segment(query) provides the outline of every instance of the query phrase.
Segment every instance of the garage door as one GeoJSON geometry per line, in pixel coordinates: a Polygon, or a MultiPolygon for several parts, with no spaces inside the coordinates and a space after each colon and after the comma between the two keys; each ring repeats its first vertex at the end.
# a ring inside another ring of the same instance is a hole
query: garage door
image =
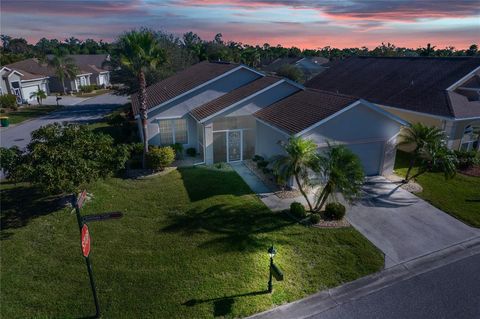
{"type": "Polygon", "coordinates": [[[382,161],[383,155],[383,142],[374,142],[376,143],[353,144],[346,146],[359,157],[361,161],[366,175],[378,175],[380,172],[380,166],[382,161]]]}
{"type": "Polygon", "coordinates": [[[35,86],[26,87],[22,86],[22,90],[23,98],[28,101],[35,101],[35,98],[30,98],[31,93],[39,91],[38,90],[38,85],[33,85],[35,86]]]}

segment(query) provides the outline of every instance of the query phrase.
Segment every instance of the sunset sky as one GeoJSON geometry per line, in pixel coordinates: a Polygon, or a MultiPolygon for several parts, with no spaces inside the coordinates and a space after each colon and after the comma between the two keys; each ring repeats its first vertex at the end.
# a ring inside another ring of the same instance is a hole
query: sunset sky
{"type": "Polygon", "coordinates": [[[63,39],[72,36],[82,39],[91,38],[111,41],[122,31],[143,26],[174,33],[180,35],[188,31],[194,31],[205,39],[212,39],[215,34],[221,32],[225,40],[233,40],[250,44],[262,44],[267,42],[273,45],[296,46],[301,48],[340,47],[355,47],[366,46],[372,48],[383,42],[390,42],[396,45],[416,48],[429,42],[440,48],[451,45],[463,49],[474,43],[480,43],[480,0],[306,0],[157,0],[89,0],[85,1],[69,0],[1,0],[1,33],[35,42],[42,37],[63,39]]]}

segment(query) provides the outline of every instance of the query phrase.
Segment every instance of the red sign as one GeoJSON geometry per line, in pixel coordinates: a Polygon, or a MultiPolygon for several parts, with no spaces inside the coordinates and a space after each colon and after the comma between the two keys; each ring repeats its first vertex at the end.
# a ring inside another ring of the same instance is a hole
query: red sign
{"type": "Polygon", "coordinates": [[[86,196],[86,190],[84,190],[79,196],[77,200],[77,207],[80,208],[82,207],[84,202],[85,202],[86,196]]]}
{"type": "Polygon", "coordinates": [[[84,257],[88,257],[89,256],[90,248],[90,242],[91,244],[90,237],[88,227],[85,223],[82,228],[81,235],[81,242],[82,250],[84,257]]]}

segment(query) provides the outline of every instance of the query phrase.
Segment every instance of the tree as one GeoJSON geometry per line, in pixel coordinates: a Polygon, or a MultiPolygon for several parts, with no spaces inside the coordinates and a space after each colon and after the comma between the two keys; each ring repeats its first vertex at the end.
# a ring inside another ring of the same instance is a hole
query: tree
{"type": "Polygon", "coordinates": [[[131,71],[137,78],[139,85],[138,97],[140,105],[140,115],[142,123],[142,128],[144,148],[143,161],[143,167],[146,168],[146,154],[148,153],[147,106],[147,99],[146,80],[145,73],[149,70],[154,69],[165,62],[166,58],[164,51],[159,46],[159,44],[153,32],[147,29],[142,29],[139,31],[133,30],[122,35],[118,40],[119,52],[119,60],[122,67],[131,71]]]}
{"type": "Polygon", "coordinates": [[[458,160],[454,152],[446,147],[444,140],[436,140],[433,142],[429,143],[421,150],[419,158],[419,165],[417,173],[410,178],[413,179],[427,172],[432,171],[439,171],[443,172],[446,180],[452,178],[456,175],[456,169],[458,162],[458,160]]]}
{"type": "Polygon", "coordinates": [[[305,78],[304,77],[304,73],[300,69],[293,65],[288,64],[284,64],[278,69],[277,74],[277,75],[285,77],[293,81],[295,81],[299,83],[303,83],[305,78]]]}
{"type": "Polygon", "coordinates": [[[30,94],[30,98],[36,98],[37,101],[39,105],[43,105],[42,104],[43,99],[47,98],[46,92],[40,89],[39,90],[30,94]]]}
{"type": "Polygon", "coordinates": [[[364,179],[364,172],[359,158],[351,151],[343,145],[333,146],[329,145],[328,150],[323,154],[318,157],[319,161],[318,165],[320,174],[326,181],[322,190],[317,192],[317,197],[314,211],[321,211],[328,198],[336,193],[342,194],[345,199],[350,202],[357,198],[360,194],[361,189],[364,179]]]}
{"type": "Polygon", "coordinates": [[[398,145],[406,145],[414,147],[408,169],[405,177],[405,181],[408,182],[410,179],[410,175],[411,171],[415,164],[422,160],[422,156],[425,154],[425,150],[430,147],[431,150],[432,145],[439,145],[445,138],[444,132],[440,129],[432,126],[432,127],[427,126],[421,123],[415,123],[409,127],[400,135],[401,141],[398,145]]]}
{"type": "Polygon", "coordinates": [[[477,44],[473,44],[468,48],[470,49],[466,50],[466,55],[469,56],[474,56],[478,54],[478,46],[477,44]]]}
{"type": "Polygon", "coordinates": [[[293,176],[301,194],[304,196],[311,211],[313,211],[313,207],[304,188],[310,186],[310,182],[309,171],[318,169],[317,146],[312,140],[304,139],[300,137],[291,137],[287,143],[283,143],[282,145],[287,155],[280,155],[273,159],[275,173],[287,180],[293,176]]]}
{"type": "Polygon", "coordinates": [[[422,56],[434,56],[435,54],[435,50],[436,46],[432,46],[429,42],[425,48],[420,48],[419,51],[419,55],[422,56]]]}
{"type": "Polygon", "coordinates": [[[20,153],[15,149],[1,149],[1,168],[7,171],[7,176],[16,180],[29,182],[49,194],[54,194],[76,192],[81,187],[100,178],[104,178],[123,168],[130,152],[130,147],[124,144],[116,145],[111,136],[95,132],[85,126],[71,124],[66,126],[55,122],[32,132],[32,140],[28,145],[26,151],[20,153]]]}
{"type": "Polygon", "coordinates": [[[56,50],[52,58],[47,62],[51,67],[55,69],[55,73],[61,82],[64,94],[66,94],[65,80],[66,78],[71,79],[75,78],[79,71],[77,66],[73,58],[68,56],[65,51],[61,50],[56,50]]]}

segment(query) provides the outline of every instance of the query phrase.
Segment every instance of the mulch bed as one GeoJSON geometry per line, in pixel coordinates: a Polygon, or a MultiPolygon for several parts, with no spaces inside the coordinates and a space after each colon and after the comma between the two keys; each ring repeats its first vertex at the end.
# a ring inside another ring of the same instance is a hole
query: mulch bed
{"type": "Polygon", "coordinates": [[[470,167],[462,170],[459,170],[459,173],[470,176],[476,177],[480,177],[480,165],[474,165],[470,167]]]}

